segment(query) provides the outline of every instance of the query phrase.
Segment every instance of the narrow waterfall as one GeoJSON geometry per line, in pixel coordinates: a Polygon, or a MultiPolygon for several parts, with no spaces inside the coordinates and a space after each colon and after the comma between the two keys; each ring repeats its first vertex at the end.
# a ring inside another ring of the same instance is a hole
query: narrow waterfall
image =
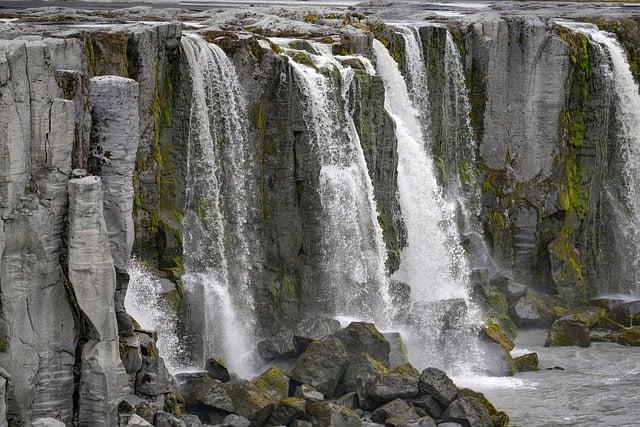
{"type": "Polygon", "coordinates": [[[255,327],[253,300],[249,285],[248,247],[245,229],[247,212],[250,201],[242,171],[248,160],[246,113],[233,66],[220,47],[190,35],[183,37],[183,47],[188,59],[193,86],[188,147],[187,207],[184,220],[184,281],[192,314],[192,322],[202,324],[202,347],[201,362],[208,357],[222,357],[232,371],[244,376],[251,374],[251,365],[247,359],[251,355],[252,335],[255,327]]]}
{"type": "Polygon", "coordinates": [[[334,315],[371,320],[384,320],[386,308],[390,305],[385,267],[386,250],[377,216],[377,209],[373,194],[373,187],[355,126],[348,112],[347,92],[353,78],[353,70],[344,66],[319,44],[313,44],[318,54],[308,54],[316,65],[312,66],[290,61],[301,92],[306,100],[303,115],[310,137],[321,165],[319,180],[319,192],[322,205],[323,225],[322,259],[324,283],[323,297],[329,300],[334,315]]]}
{"type": "Polygon", "coordinates": [[[620,267],[612,269],[608,284],[603,286],[600,292],[640,296],[640,232],[640,97],[639,88],[634,78],[624,49],[613,34],[599,30],[596,25],[570,22],[561,22],[562,25],[574,31],[586,34],[595,45],[604,51],[604,56],[608,58],[613,89],[617,98],[616,111],[617,136],[623,164],[618,166],[620,179],[607,184],[606,196],[611,202],[611,214],[615,223],[615,245],[610,249],[617,252],[613,259],[620,267]]]}
{"type": "MultiPolygon", "coordinates": [[[[397,64],[383,45],[375,39],[374,46],[376,68],[384,83],[385,89],[385,108],[395,121],[398,144],[398,183],[400,204],[408,233],[407,246],[402,250],[400,268],[392,277],[406,282],[411,286],[414,309],[410,319],[405,319],[411,331],[405,331],[412,361],[418,366],[434,365],[459,373],[476,370],[482,363],[479,347],[469,328],[475,317],[472,306],[469,314],[465,301],[468,295],[467,281],[469,273],[466,260],[460,244],[455,222],[454,204],[445,200],[437,181],[432,158],[427,149],[429,145],[420,122],[420,114],[412,102],[407,86],[397,64]]],[[[420,68],[408,67],[410,73],[421,73],[420,68]]],[[[415,32],[403,32],[407,36],[416,37],[415,32]]],[[[406,49],[416,48],[417,43],[408,44],[406,49]]],[[[410,81],[419,82],[419,78],[414,76],[410,81]]],[[[416,54],[407,52],[407,57],[416,54]]]]}
{"type": "Polygon", "coordinates": [[[145,269],[135,259],[130,262],[128,270],[130,278],[125,304],[127,312],[138,321],[143,329],[156,330],[158,337],[157,346],[164,358],[167,367],[172,373],[191,368],[185,361],[185,354],[188,350],[183,344],[182,340],[178,338],[176,331],[178,321],[177,316],[171,309],[165,295],[176,286],[166,279],[161,279],[145,269]]]}

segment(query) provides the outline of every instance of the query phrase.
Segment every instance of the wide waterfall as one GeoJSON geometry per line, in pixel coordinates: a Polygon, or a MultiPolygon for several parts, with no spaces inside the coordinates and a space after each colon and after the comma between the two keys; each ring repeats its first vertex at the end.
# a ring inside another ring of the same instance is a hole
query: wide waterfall
{"type": "Polygon", "coordinates": [[[602,284],[598,290],[603,293],[640,296],[640,211],[640,90],[633,76],[625,51],[613,34],[599,30],[596,25],[570,22],[561,22],[562,25],[588,36],[593,44],[603,52],[603,56],[608,59],[610,77],[617,101],[616,106],[617,113],[615,117],[618,142],[624,164],[618,166],[613,174],[617,179],[612,179],[607,183],[606,196],[611,206],[611,214],[614,220],[615,245],[610,248],[616,254],[612,258],[618,267],[611,270],[611,276],[606,284],[602,284]]]}
{"type": "Polygon", "coordinates": [[[290,61],[301,92],[305,99],[303,114],[310,138],[320,162],[319,190],[322,207],[322,274],[325,279],[321,293],[323,299],[330,301],[330,309],[334,315],[367,320],[383,320],[390,303],[385,269],[386,250],[377,216],[376,203],[373,196],[373,188],[358,135],[348,111],[347,93],[353,78],[353,69],[344,66],[319,43],[313,43],[316,54],[304,53],[314,61],[314,66],[290,61]]]}
{"type": "MultiPolygon", "coordinates": [[[[420,314],[417,319],[407,321],[414,326],[413,332],[406,331],[411,359],[419,366],[431,364],[459,372],[474,369],[482,358],[471,332],[467,330],[469,320],[474,317],[473,308],[467,315],[465,301],[468,296],[468,278],[469,272],[456,227],[454,204],[445,199],[436,177],[432,158],[428,151],[429,144],[420,122],[420,114],[412,102],[404,79],[396,63],[382,43],[376,40],[374,46],[376,68],[385,85],[385,107],[395,121],[398,144],[398,182],[400,203],[408,234],[407,245],[402,251],[400,269],[392,276],[411,285],[413,302],[420,314]],[[446,305],[451,314],[442,318],[441,314],[446,305]],[[448,347],[456,341],[455,349],[448,347]],[[444,339],[448,332],[453,336],[444,339]]],[[[423,62],[416,60],[408,70],[415,75],[409,81],[416,82],[421,81],[423,62]]],[[[406,56],[419,58],[420,53],[410,51],[420,45],[416,42],[406,44],[406,56]]],[[[415,31],[403,31],[403,37],[418,37],[415,31]]]]}
{"type": "Polygon", "coordinates": [[[255,324],[252,294],[249,285],[248,245],[245,227],[248,207],[251,200],[246,187],[248,180],[242,174],[250,152],[246,136],[246,112],[240,92],[234,67],[221,49],[195,36],[185,36],[182,43],[190,66],[193,90],[188,150],[187,210],[184,220],[184,258],[185,270],[184,281],[194,325],[202,324],[201,358],[222,357],[231,370],[241,375],[248,375],[252,368],[247,359],[250,355],[255,324]]]}

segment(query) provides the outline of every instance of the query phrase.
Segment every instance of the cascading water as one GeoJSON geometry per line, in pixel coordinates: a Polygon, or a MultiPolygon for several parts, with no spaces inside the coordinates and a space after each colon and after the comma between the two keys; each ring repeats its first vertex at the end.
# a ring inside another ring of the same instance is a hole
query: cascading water
{"type": "Polygon", "coordinates": [[[202,359],[209,357],[223,357],[228,367],[240,375],[246,376],[252,373],[252,365],[248,359],[251,354],[252,337],[255,326],[253,300],[249,286],[248,244],[245,229],[250,199],[242,172],[249,161],[245,122],[246,112],[241,96],[234,68],[222,50],[217,46],[206,42],[197,36],[188,35],[183,38],[183,47],[188,60],[193,87],[188,148],[187,207],[184,220],[184,255],[185,273],[183,277],[192,312],[192,323],[202,323],[202,359]]]}
{"type": "Polygon", "coordinates": [[[612,83],[617,99],[617,132],[623,163],[620,169],[621,182],[610,182],[607,196],[611,201],[615,226],[615,245],[611,249],[617,253],[613,259],[620,266],[611,272],[612,276],[608,280],[613,286],[607,289],[599,289],[604,293],[617,293],[627,295],[640,296],[640,213],[640,97],[639,88],[633,76],[625,51],[613,34],[599,30],[596,25],[570,22],[559,22],[564,26],[574,31],[586,34],[595,45],[604,51],[604,55],[609,59],[612,83]]]}
{"type": "Polygon", "coordinates": [[[322,267],[324,280],[323,297],[331,301],[333,314],[369,320],[383,320],[389,301],[385,268],[386,250],[377,218],[377,209],[373,194],[373,188],[358,135],[347,108],[347,92],[353,78],[353,70],[342,66],[338,60],[320,44],[313,44],[318,54],[308,54],[314,61],[314,66],[301,64],[290,60],[299,87],[306,101],[303,115],[311,140],[320,162],[319,190],[323,217],[322,267]]]}
{"type": "MultiPolygon", "coordinates": [[[[411,327],[405,333],[412,361],[418,366],[437,366],[457,373],[476,369],[483,364],[478,344],[468,329],[475,313],[466,313],[464,301],[468,295],[467,283],[469,272],[464,254],[460,245],[455,223],[454,205],[445,200],[436,178],[432,159],[427,150],[428,145],[420,121],[420,114],[412,103],[407,86],[397,64],[383,45],[374,39],[374,48],[376,68],[385,85],[385,108],[395,121],[398,144],[398,183],[400,204],[408,233],[407,246],[402,250],[400,268],[392,277],[410,284],[412,291],[413,308],[410,319],[404,319],[411,327]]],[[[421,81],[419,75],[423,72],[419,53],[406,51],[406,57],[414,57],[408,72],[419,74],[409,79],[414,82],[421,81]]],[[[416,49],[417,43],[405,43],[406,49],[416,49]]],[[[403,35],[416,38],[416,33],[407,30],[403,35]]]]}

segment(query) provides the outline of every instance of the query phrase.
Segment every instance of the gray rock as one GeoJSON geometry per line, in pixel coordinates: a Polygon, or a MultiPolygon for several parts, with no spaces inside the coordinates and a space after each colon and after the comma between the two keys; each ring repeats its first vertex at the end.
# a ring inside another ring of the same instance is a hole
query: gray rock
{"type": "Polygon", "coordinates": [[[386,368],[382,363],[365,353],[359,353],[357,354],[349,355],[347,366],[337,391],[339,394],[343,394],[356,391],[358,380],[362,383],[365,382],[368,384],[378,376],[387,372],[386,368]]]}
{"type": "Polygon", "coordinates": [[[304,319],[297,325],[293,332],[295,337],[296,344],[298,352],[302,352],[310,344],[312,340],[320,340],[340,330],[340,322],[332,318],[319,316],[304,319]]]}
{"type": "Polygon", "coordinates": [[[297,386],[294,393],[294,396],[303,398],[308,401],[319,401],[324,400],[324,394],[320,392],[312,386],[307,384],[302,384],[304,385],[297,386]]]}
{"type": "Polygon", "coordinates": [[[29,423],[29,427],[64,427],[65,425],[63,422],[56,419],[47,417],[48,418],[38,418],[34,420],[29,423]]]}
{"type": "Polygon", "coordinates": [[[420,418],[411,407],[403,399],[395,399],[378,408],[372,412],[371,417],[372,421],[387,425],[400,425],[400,424],[418,420],[420,418]]]}
{"type": "Polygon", "coordinates": [[[496,287],[506,296],[507,300],[510,304],[516,303],[519,299],[523,297],[527,294],[528,288],[524,285],[516,282],[504,273],[500,272],[490,279],[490,285],[496,287]]]}
{"type": "Polygon", "coordinates": [[[233,412],[249,420],[252,425],[261,425],[267,420],[274,410],[274,403],[268,394],[251,382],[244,380],[236,380],[224,383],[226,389],[232,400],[234,408],[233,412]]]}
{"type": "Polygon", "coordinates": [[[166,367],[162,358],[142,356],[142,366],[136,375],[135,389],[137,393],[141,393],[148,396],[156,396],[167,393],[175,390],[173,379],[166,367]]]}
{"type": "Polygon", "coordinates": [[[401,424],[401,427],[436,427],[436,424],[432,417],[426,416],[422,417],[416,421],[401,424]]]}
{"type": "Polygon", "coordinates": [[[155,414],[153,409],[147,400],[141,398],[134,394],[128,393],[118,405],[118,412],[120,416],[127,415],[136,414],[148,422],[153,422],[155,414]]]}
{"type": "Polygon", "coordinates": [[[350,409],[358,409],[359,407],[359,403],[358,396],[356,392],[350,392],[343,395],[336,399],[336,402],[343,406],[344,406],[350,409]]]}
{"type": "Polygon", "coordinates": [[[393,301],[395,307],[406,307],[409,305],[411,298],[411,287],[406,283],[401,281],[395,280],[390,280],[389,285],[389,293],[393,301]]]}
{"type": "Polygon", "coordinates": [[[184,398],[187,411],[191,412],[195,410],[215,412],[216,411],[222,411],[227,413],[234,412],[234,405],[233,400],[224,383],[211,378],[207,373],[201,372],[199,373],[184,373],[176,375],[176,380],[180,391],[184,398]]]}
{"type": "Polygon", "coordinates": [[[185,423],[187,427],[202,427],[203,425],[198,416],[190,414],[183,414],[182,419],[185,423]]]}
{"type": "Polygon", "coordinates": [[[421,374],[419,380],[419,387],[420,393],[429,394],[441,404],[447,406],[458,396],[458,389],[449,377],[443,372],[435,368],[426,368],[421,374]]]}
{"type": "Polygon", "coordinates": [[[340,340],[343,344],[345,349],[348,354],[366,353],[372,357],[381,362],[386,366],[389,366],[389,359],[390,347],[389,343],[384,336],[376,328],[372,323],[360,322],[352,322],[345,328],[335,333],[334,336],[340,340]]]}
{"type": "Polygon", "coordinates": [[[138,336],[134,335],[135,336],[123,337],[120,340],[120,355],[125,371],[129,374],[135,374],[142,366],[142,355],[138,336]]]}
{"type": "Polygon", "coordinates": [[[389,343],[390,347],[389,360],[390,367],[393,368],[400,366],[404,364],[409,363],[409,359],[407,347],[401,334],[397,332],[388,332],[383,334],[385,338],[389,343]]]}
{"type": "Polygon", "coordinates": [[[221,361],[214,359],[208,359],[205,363],[205,370],[209,375],[212,378],[225,382],[230,380],[229,372],[225,365],[221,361]]]}
{"type": "Polygon", "coordinates": [[[154,427],[186,427],[186,423],[173,415],[164,411],[156,412],[153,423],[154,427]]]}
{"type": "Polygon", "coordinates": [[[590,342],[589,330],[588,326],[581,322],[576,320],[571,316],[566,316],[554,322],[549,331],[547,337],[545,344],[546,347],[561,346],[569,346],[590,347],[590,342]]]}
{"type": "Polygon", "coordinates": [[[304,398],[298,397],[290,397],[282,400],[278,403],[269,419],[269,424],[274,425],[288,425],[296,419],[305,419],[309,418],[305,411],[306,411],[307,402],[304,398]]]}
{"type": "Polygon", "coordinates": [[[453,401],[446,410],[443,416],[445,422],[453,422],[458,423],[465,427],[487,427],[491,425],[491,421],[489,415],[486,410],[477,400],[469,398],[462,397],[453,401]]]}
{"type": "Polygon", "coordinates": [[[143,427],[152,426],[152,424],[148,422],[139,416],[135,414],[134,414],[132,415],[131,415],[127,424],[126,423],[126,427],[143,427]]]}
{"type": "Polygon", "coordinates": [[[419,378],[422,378],[418,372],[409,365],[404,365],[386,373],[379,375],[371,381],[367,393],[370,398],[378,402],[389,402],[398,398],[403,399],[413,398],[418,395],[419,389],[419,378]]]}
{"type": "Polygon", "coordinates": [[[327,397],[333,397],[340,380],[347,366],[347,356],[343,344],[339,340],[327,338],[321,341],[315,341],[310,344],[305,351],[298,359],[293,369],[291,378],[303,384],[309,384],[315,387],[327,397]]]}
{"type": "Polygon", "coordinates": [[[248,419],[238,415],[231,414],[225,417],[221,425],[223,427],[248,427],[252,424],[248,419]]]}
{"type": "Polygon", "coordinates": [[[361,422],[360,417],[352,410],[333,402],[325,401],[310,403],[307,408],[307,412],[313,416],[315,421],[313,423],[314,426],[323,427],[361,427],[361,422]]]}
{"type": "Polygon", "coordinates": [[[442,419],[442,415],[447,406],[440,403],[430,395],[426,394],[422,394],[418,396],[407,400],[407,402],[414,406],[423,410],[430,416],[436,419],[442,419]]]}
{"type": "Polygon", "coordinates": [[[259,341],[257,345],[258,351],[261,357],[267,360],[276,359],[289,358],[297,356],[299,354],[297,350],[293,331],[289,330],[285,331],[281,331],[266,339],[259,341]]]}

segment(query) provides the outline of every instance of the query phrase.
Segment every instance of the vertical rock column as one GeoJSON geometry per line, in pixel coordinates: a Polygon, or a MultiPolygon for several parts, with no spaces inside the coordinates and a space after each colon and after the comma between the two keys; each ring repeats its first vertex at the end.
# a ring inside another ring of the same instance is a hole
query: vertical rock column
{"type": "Polygon", "coordinates": [[[133,331],[132,322],[125,310],[124,303],[129,278],[127,268],[134,240],[134,227],[132,215],[134,194],[132,178],[139,141],[138,83],[130,79],[113,76],[102,76],[91,79],[90,88],[92,115],[91,146],[92,150],[90,166],[92,172],[101,176],[103,185],[104,201],[104,216],[116,273],[117,284],[115,298],[115,307],[120,335],[127,336],[132,335],[133,331]]]}
{"type": "Polygon", "coordinates": [[[85,317],[88,340],[83,346],[81,358],[81,372],[79,388],[79,425],[104,426],[112,426],[117,424],[117,406],[125,394],[128,379],[120,358],[118,332],[114,303],[114,297],[116,290],[116,275],[103,213],[103,200],[101,180],[95,176],[69,180],[69,279],[73,288],[78,307],[85,317]]]}

